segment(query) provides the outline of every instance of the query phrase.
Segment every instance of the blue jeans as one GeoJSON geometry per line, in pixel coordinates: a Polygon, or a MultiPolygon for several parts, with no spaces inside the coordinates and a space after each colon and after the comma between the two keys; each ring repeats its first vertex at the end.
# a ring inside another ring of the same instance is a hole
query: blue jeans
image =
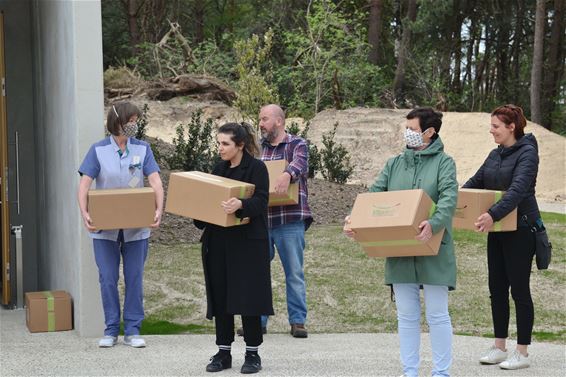
{"type": "MultiPolygon", "coordinates": [[[[417,377],[420,361],[419,355],[420,341],[420,313],[421,313],[419,284],[393,284],[397,309],[398,327],[401,359],[404,374],[409,377],[417,377]]],[[[452,360],[452,328],[451,321],[448,311],[448,286],[423,285],[426,317],[430,331],[433,365],[432,376],[449,376],[449,370],[452,360]]]]}
{"type": "Polygon", "coordinates": [[[144,265],[148,252],[148,239],[126,242],[98,239],[94,239],[94,253],[99,272],[99,279],[106,327],[103,335],[118,336],[120,328],[120,307],[118,287],[120,261],[123,257],[123,271],[125,283],[125,291],[123,317],[124,321],[124,335],[138,335],[144,318],[143,295],[143,277],[144,265]]]}
{"type": "MultiPolygon", "coordinates": [[[[276,247],[282,263],[285,274],[286,282],[286,293],[289,324],[305,324],[307,315],[306,292],[303,263],[304,259],[305,237],[305,225],[303,220],[274,227],[269,230],[270,244],[270,257],[273,261],[276,247]]],[[[266,327],[268,318],[267,316],[262,316],[262,327],[266,327]]]]}

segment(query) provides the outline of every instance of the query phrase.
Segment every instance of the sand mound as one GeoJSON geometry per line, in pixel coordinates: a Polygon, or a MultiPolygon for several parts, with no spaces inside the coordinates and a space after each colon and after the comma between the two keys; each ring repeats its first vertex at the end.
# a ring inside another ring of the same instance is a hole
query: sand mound
{"type": "MultiPolygon", "coordinates": [[[[336,134],[336,140],[346,146],[352,155],[352,160],[356,165],[351,182],[370,185],[384,165],[387,159],[401,152],[404,147],[403,138],[406,110],[353,108],[345,111],[327,110],[320,113],[312,120],[309,136],[317,145],[321,144],[322,133],[330,131],[337,120],[340,124],[336,134]]],[[[490,117],[488,113],[462,113],[446,112],[440,134],[445,145],[445,151],[456,160],[458,180],[461,185],[473,175],[486,158],[490,150],[496,146],[489,132],[490,117]]],[[[540,200],[548,202],[566,202],[565,160],[566,138],[551,132],[536,124],[529,122],[525,132],[532,132],[538,140],[540,161],[537,185],[537,196],[540,200]]]]}
{"type": "MultiPolygon", "coordinates": [[[[356,166],[350,182],[359,184],[370,185],[384,165],[387,159],[401,152],[404,147],[403,138],[406,110],[363,108],[353,108],[346,110],[326,110],[320,113],[312,120],[309,138],[318,145],[321,145],[322,134],[331,130],[336,121],[340,122],[335,139],[347,147],[356,166]]],[[[443,124],[440,134],[446,147],[446,152],[456,160],[458,180],[461,185],[479,168],[491,149],[496,146],[489,132],[490,117],[488,113],[463,113],[445,112],[443,120],[443,124]]],[[[138,97],[131,100],[141,107],[146,102],[149,106],[149,123],[147,135],[170,143],[175,135],[175,129],[180,124],[187,124],[190,120],[191,114],[199,108],[203,110],[205,118],[211,117],[219,124],[240,119],[237,110],[219,102],[200,102],[186,97],[174,98],[166,102],[152,101],[144,97],[138,97]]],[[[534,134],[538,140],[540,161],[537,185],[537,196],[543,202],[566,203],[565,151],[566,147],[566,138],[551,132],[536,124],[529,122],[526,131],[534,134]]],[[[300,117],[287,120],[301,123],[300,117]]]]}

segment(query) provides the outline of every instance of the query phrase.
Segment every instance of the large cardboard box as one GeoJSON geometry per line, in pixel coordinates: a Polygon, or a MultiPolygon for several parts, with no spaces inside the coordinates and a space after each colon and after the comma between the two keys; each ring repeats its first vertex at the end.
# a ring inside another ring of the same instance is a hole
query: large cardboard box
{"type": "Polygon", "coordinates": [[[93,223],[97,230],[123,229],[134,228],[142,228],[147,227],[154,222],[155,214],[155,193],[151,187],[145,187],[141,188],[114,189],[94,190],[90,190],[88,194],[88,210],[93,223]]]}
{"type": "MultiPolygon", "coordinates": [[[[458,201],[453,219],[453,227],[459,229],[477,230],[474,224],[480,215],[487,212],[488,209],[502,198],[504,191],[500,191],[479,189],[467,189],[461,188],[458,193],[458,201]]],[[[517,209],[515,208],[512,212],[499,221],[495,222],[491,230],[495,232],[506,231],[515,231],[517,228],[517,209]]]]}
{"type": "Polygon", "coordinates": [[[368,256],[373,257],[393,257],[437,255],[444,232],[444,229],[433,236],[428,242],[424,243],[415,239],[420,231],[418,227],[421,222],[431,217],[435,209],[435,205],[431,198],[422,190],[408,190],[358,194],[351,213],[351,229],[355,231],[354,239],[359,242],[368,256]]]}
{"type": "Polygon", "coordinates": [[[170,174],[168,189],[166,207],[166,212],[191,218],[226,227],[244,224],[249,222],[248,218],[241,219],[232,214],[226,214],[221,206],[221,202],[234,197],[241,199],[249,198],[254,194],[255,185],[214,175],[196,171],[189,172],[179,172],[170,174]]]}
{"type": "Polygon", "coordinates": [[[298,182],[292,183],[289,186],[287,193],[281,194],[276,193],[274,188],[276,179],[284,172],[288,165],[287,161],[283,159],[277,160],[264,161],[268,170],[270,186],[269,187],[269,199],[268,206],[276,206],[295,205],[299,203],[299,186],[298,182]]]}
{"type": "Polygon", "coordinates": [[[66,291],[45,291],[43,292],[28,292],[25,294],[26,316],[26,323],[30,332],[47,332],[69,330],[73,330],[71,296],[66,291]]]}

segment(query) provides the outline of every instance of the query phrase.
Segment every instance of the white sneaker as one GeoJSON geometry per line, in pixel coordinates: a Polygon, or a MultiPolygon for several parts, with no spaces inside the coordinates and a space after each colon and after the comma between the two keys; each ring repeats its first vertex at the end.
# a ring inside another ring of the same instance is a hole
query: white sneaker
{"type": "Polygon", "coordinates": [[[519,351],[515,350],[507,359],[499,364],[501,369],[512,370],[526,368],[530,367],[530,363],[528,355],[526,356],[522,355],[519,351]]]}
{"type": "Polygon", "coordinates": [[[135,348],[142,348],[146,346],[145,340],[138,335],[132,335],[130,336],[124,336],[124,344],[128,345],[135,348]]]}
{"type": "Polygon", "coordinates": [[[117,344],[117,337],[115,336],[110,336],[106,335],[100,339],[98,345],[102,348],[107,348],[112,347],[117,344]]]}
{"type": "Polygon", "coordinates": [[[500,349],[495,346],[493,346],[487,350],[484,354],[484,355],[480,357],[479,362],[482,364],[498,364],[506,360],[507,358],[507,352],[500,349]]]}

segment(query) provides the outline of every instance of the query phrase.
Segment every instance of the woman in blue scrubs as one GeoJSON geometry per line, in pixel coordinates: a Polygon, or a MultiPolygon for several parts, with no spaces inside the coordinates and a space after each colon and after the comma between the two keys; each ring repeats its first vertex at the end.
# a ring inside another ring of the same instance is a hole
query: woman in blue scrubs
{"type": "Polygon", "coordinates": [[[84,224],[93,240],[95,260],[99,271],[99,279],[106,326],[103,337],[99,341],[99,347],[111,347],[116,344],[119,332],[121,315],[118,286],[120,260],[122,259],[125,284],[125,294],[123,311],[124,329],[124,343],[136,348],[145,347],[145,340],[139,336],[141,324],[144,318],[143,297],[143,273],[148,251],[149,228],[144,228],[97,231],[88,213],[87,195],[94,179],[96,183],[96,189],[132,188],[143,187],[145,175],[155,193],[156,207],[154,222],[150,227],[155,228],[160,225],[163,208],[163,189],[158,167],[149,144],[134,138],[138,128],[137,122],[142,112],[134,105],[127,102],[121,102],[113,105],[109,111],[107,118],[107,128],[110,136],[92,145],[79,168],[80,180],[78,195],[79,204],[84,224]]]}

